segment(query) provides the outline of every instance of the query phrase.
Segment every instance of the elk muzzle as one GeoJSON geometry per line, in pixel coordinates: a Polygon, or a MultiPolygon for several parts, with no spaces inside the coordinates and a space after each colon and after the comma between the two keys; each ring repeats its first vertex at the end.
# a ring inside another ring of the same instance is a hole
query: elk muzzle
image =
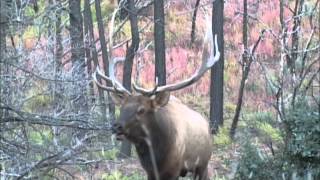
{"type": "Polygon", "coordinates": [[[126,139],[125,138],[125,134],[123,126],[119,123],[118,122],[114,122],[116,123],[113,123],[112,128],[112,133],[116,135],[116,139],[121,141],[122,140],[126,139]]]}

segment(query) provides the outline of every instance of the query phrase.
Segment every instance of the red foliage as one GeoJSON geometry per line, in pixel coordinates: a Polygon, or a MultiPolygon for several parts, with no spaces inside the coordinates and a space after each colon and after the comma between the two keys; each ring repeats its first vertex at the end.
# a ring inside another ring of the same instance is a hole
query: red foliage
{"type": "MultiPolygon", "coordinates": [[[[166,53],[167,83],[174,83],[190,77],[200,65],[201,50],[203,33],[206,26],[204,15],[202,11],[198,11],[196,35],[196,42],[193,44],[194,48],[189,48],[191,25],[191,19],[192,13],[183,13],[189,11],[194,5],[182,0],[175,0],[170,3],[170,12],[166,12],[166,53]]],[[[235,0],[230,0],[225,2],[225,7],[224,11],[225,15],[224,37],[225,43],[225,72],[226,83],[225,81],[226,96],[229,100],[236,101],[241,73],[241,67],[238,62],[241,61],[242,54],[244,50],[242,40],[243,1],[235,0]]],[[[257,0],[248,0],[249,23],[248,31],[248,46],[252,47],[259,37],[261,29],[267,29],[265,36],[257,48],[256,55],[265,59],[263,60],[273,61],[278,54],[279,48],[279,43],[273,35],[269,32],[271,31],[278,36],[280,32],[279,7],[279,1],[269,0],[255,1],[257,0]]],[[[142,65],[139,74],[139,80],[142,86],[151,89],[154,85],[154,74],[155,70],[154,63],[154,51],[149,49],[144,51],[136,56],[133,67],[133,79],[135,79],[137,68],[136,64],[138,60],[142,65]]],[[[210,84],[210,73],[207,73],[200,81],[193,85],[176,93],[176,94],[185,93],[191,93],[199,95],[208,95],[210,84]]],[[[258,93],[248,92],[248,97],[249,103],[258,102],[263,99],[271,99],[260,89],[258,93]]],[[[31,61],[27,63],[34,64],[39,62],[37,57],[41,57],[45,60],[45,55],[43,50],[35,50],[30,57],[31,61]]],[[[152,28],[146,29],[141,34],[141,43],[152,40],[154,35],[152,28]]],[[[288,21],[289,33],[293,24],[292,13],[287,6],[284,10],[284,19],[288,21]]],[[[126,49],[125,45],[115,49],[111,52],[113,57],[125,57],[126,49]]],[[[28,49],[32,49],[36,44],[36,40],[30,39],[26,39],[22,44],[28,49]]],[[[259,76],[250,76],[248,83],[257,82],[261,85],[263,82],[259,76]]],[[[123,63],[117,66],[117,76],[121,81],[122,75],[123,63]]],[[[302,24],[301,31],[310,31],[310,24],[306,21],[302,24]]],[[[259,67],[253,67],[250,74],[259,74],[259,67]]],[[[70,51],[64,57],[63,62],[70,62],[70,51]]],[[[67,63],[64,67],[67,71],[71,67],[71,63],[67,63]]],[[[48,42],[44,39],[40,39],[40,46],[48,42]]],[[[146,22],[138,22],[140,27],[144,26],[146,22]]],[[[96,29],[94,32],[96,38],[98,38],[98,32],[96,29]]],[[[290,9],[293,9],[293,3],[289,2],[290,9]]],[[[100,48],[99,42],[96,48],[100,48]]],[[[71,47],[63,47],[67,50],[71,47]]],[[[101,58],[99,64],[102,66],[101,58]]],[[[256,104],[256,106],[261,106],[261,104],[256,104]]]]}

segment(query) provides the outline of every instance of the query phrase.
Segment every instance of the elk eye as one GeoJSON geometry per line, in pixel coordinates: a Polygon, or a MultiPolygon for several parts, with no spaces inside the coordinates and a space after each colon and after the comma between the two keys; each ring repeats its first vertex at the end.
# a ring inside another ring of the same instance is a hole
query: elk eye
{"type": "Polygon", "coordinates": [[[145,111],[144,107],[140,106],[137,110],[137,114],[140,115],[144,113],[145,111]]]}

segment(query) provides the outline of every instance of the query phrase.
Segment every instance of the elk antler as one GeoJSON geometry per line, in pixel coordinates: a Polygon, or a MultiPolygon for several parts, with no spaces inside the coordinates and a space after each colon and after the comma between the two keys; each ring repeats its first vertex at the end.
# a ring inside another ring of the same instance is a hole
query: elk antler
{"type": "Polygon", "coordinates": [[[190,78],[186,79],[185,80],[174,84],[170,84],[158,87],[158,84],[154,89],[150,90],[139,87],[135,84],[133,84],[133,87],[135,91],[145,95],[152,95],[159,92],[166,91],[173,91],[181,89],[194,83],[200,79],[208,69],[209,69],[218,61],[220,57],[220,53],[218,47],[217,39],[217,35],[215,35],[215,44],[214,42],[215,47],[214,48],[215,52],[215,56],[213,58],[213,48],[212,33],[210,30],[207,34],[206,40],[211,39],[209,42],[205,43],[205,45],[202,56],[202,63],[199,69],[190,78]]]}
{"type": "Polygon", "coordinates": [[[99,67],[97,66],[95,71],[92,76],[93,78],[93,79],[97,85],[99,87],[104,90],[109,91],[111,91],[115,93],[119,93],[126,94],[130,95],[131,93],[125,88],[124,88],[120,82],[116,80],[115,75],[112,76],[112,78],[105,75],[101,72],[99,67]],[[113,85],[111,86],[106,86],[100,83],[97,79],[97,75],[98,75],[103,79],[106,81],[111,83],[113,85]]]}
{"type": "Polygon", "coordinates": [[[119,9],[117,7],[112,14],[110,31],[109,36],[109,68],[110,78],[100,71],[98,64],[95,71],[92,75],[94,81],[97,85],[100,88],[107,91],[111,91],[115,93],[118,93],[131,95],[130,91],[129,91],[125,88],[122,85],[116,78],[116,73],[115,68],[117,63],[124,61],[124,60],[125,59],[121,58],[112,57],[113,39],[114,32],[113,30],[116,13],[117,13],[119,9]],[[97,75],[98,75],[103,79],[108,82],[112,84],[112,86],[106,86],[100,83],[97,79],[97,75]]]}

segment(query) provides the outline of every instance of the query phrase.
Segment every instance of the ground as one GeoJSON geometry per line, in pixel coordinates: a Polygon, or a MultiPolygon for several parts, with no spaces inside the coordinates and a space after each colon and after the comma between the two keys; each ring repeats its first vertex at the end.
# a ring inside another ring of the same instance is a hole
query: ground
{"type": "MultiPolygon", "coordinates": [[[[137,180],[141,179],[142,180],[146,178],[146,175],[140,164],[138,159],[135,157],[121,160],[112,160],[101,163],[98,163],[94,166],[88,171],[76,170],[72,173],[75,174],[75,179],[84,180],[89,178],[92,179],[118,180],[137,180]]],[[[208,166],[209,172],[209,176],[213,179],[220,179],[218,178],[225,179],[223,178],[229,179],[234,176],[235,170],[237,163],[236,161],[233,162],[229,159],[237,160],[237,152],[236,147],[232,145],[228,149],[220,150],[219,152],[214,150],[210,161],[208,166]]],[[[185,180],[190,178],[186,177],[185,180]]]]}

